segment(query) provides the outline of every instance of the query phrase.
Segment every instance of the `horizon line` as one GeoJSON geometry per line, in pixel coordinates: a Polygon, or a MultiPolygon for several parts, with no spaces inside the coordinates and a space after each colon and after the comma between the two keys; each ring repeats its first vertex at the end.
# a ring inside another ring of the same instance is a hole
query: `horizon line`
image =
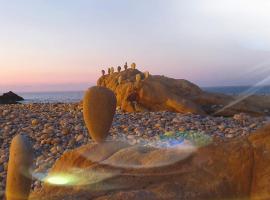
{"type": "MultiPolygon", "coordinates": [[[[51,93],[66,92],[64,93],[73,92],[82,92],[88,88],[84,88],[86,89],[82,89],[74,90],[75,89],[68,90],[62,89],[64,90],[35,90],[31,91],[25,90],[17,90],[19,91],[13,90],[8,90],[4,92],[0,91],[0,94],[2,94],[10,91],[18,93],[51,93]]],[[[260,87],[270,87],[270,84],[267,84],[265,85],[256,86],[252,85],[223,85],[209,86],[211,85],[205,86],[199,86],[201,89],[206,88],[212,88],[229,87],[260,87]]],[[[88,86],[91,87],[95,85],[93,84],[88,86]]]]}

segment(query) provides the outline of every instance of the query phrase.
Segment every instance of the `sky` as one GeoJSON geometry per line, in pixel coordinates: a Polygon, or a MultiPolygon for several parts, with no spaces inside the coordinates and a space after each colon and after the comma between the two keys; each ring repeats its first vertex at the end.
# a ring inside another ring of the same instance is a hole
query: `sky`
{"type": "Polygon", "coordinates": [[[0,0],[0,92],[11,90],[16,91],[68,91],[81,90],[95,84],[103,69],[128,63],[136,62],[140,71],[148,71],[152,74],[159,74],[181,79],[187,79],[201,86],[219,86],[269,84],[270,66],[270,0],[264,0],[106,0],[0,0]]]}

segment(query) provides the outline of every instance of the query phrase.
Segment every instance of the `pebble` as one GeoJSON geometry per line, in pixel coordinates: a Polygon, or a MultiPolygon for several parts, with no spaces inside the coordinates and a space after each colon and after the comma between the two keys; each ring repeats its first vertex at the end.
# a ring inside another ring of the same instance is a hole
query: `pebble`
{"type": "Polygon", "coordinates": [[[33,119],[32,122],[33,127],[34,126],[38,125],[38,120],[37,119],[33,119]]]}
{"type": "Polygon", "coordinates": [[[82,135],[80,135],[76,138],[76,142],[79,142],[83,140],[84,139],[84,135],[80,134],[82,135]]]}

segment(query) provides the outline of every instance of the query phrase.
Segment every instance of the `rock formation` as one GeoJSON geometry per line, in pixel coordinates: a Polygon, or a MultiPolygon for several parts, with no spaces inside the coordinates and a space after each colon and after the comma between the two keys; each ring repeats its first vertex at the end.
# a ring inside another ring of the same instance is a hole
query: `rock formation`
{"type": "Polygon", "coordinates": [[[128,68],[127,61],[124,66],[124,69],[127,70],[128,68]]]}
{"type": "Polygon", "coordinates": [[[105,71],[105,70],[100,71],[102,72],[102,76],[104,76],[106,72],[105,71]]]}
{"type": "Polygon", "coordinates": [[[49,175],[61,173],[72,175],[78,180],[68,187],[58,187],[46,184],[41,191],[32,194],[30,200],[35,199],[45,200],[75,199],[86,200],[90,199],[97,200],[113,199],[122,200],[132,200],[145,199],[162,200],[167,199],[176,200],[180,199],[184,200],[233,199],[266,200],[270,199],[270,189],[269,185],[270,177],[270,167],[269,163],[270,155],[270,125],[254,134],[248,138],[243,138],[226,142],[221,142],[215,141],[207,146],[199,148],[194,152],[187,154],[189,151],[182,149],[158,149],[151,147],[130,146],[120,142],[97,144],[91,144],[64,154],[55,164],[49,175]]]}
{"type": "Polygon", "coordinates": [[[113,75],[114,71],[114,67],[111,67],[111,72],[113,75]]]}
{"type": "Polygon", "coordinates": [[[140,73],[136,75],[136,81],[138,84],[141,80],[141,74],[140,73]]]}
{"type": "Polygon", "coordinates": [[[111,73],[111,68],[107,68],[109,69],[107,71],[109,76],[111,73]]]}
{"type": "Polygon", "coordinates": [[[149,76],[150,75],[148,71],[144,72],[144,76],[146,80],[149,76]]]}
{"type": "Polygon", "coordinates": [[[118,66],[117,70],[119,74],[121,71],[121,66],[118,66]]]}
{"type": "Polygon", "coordinates": [[[227,116],[232,116],[241,112],[256,116],[265,114],[263,110],[270,109],[270,99],[254,98],[248,98],[238,102],[237,97],[222,94],[218,94],[206,92],[201,89],[196,85],[186,80],[169,78],[164,76],[152,75],[145,79],[144,79],[137,84],[136,79],[137,74],[141,74],[141,77],[145,77],[145,74],[136,69],[127,69],[127,70],[108,76],[104,76],[99,79],[97,83],[99,86],[103,86],[113,90],[117,98],[117,105],[123,110],[128,112],[149,111],[171,111],[183,113],[208,114],[227,116]],[[122,84],[118,85],[118,79],[120,75],[122,78],[122,84]],[[137,106],[135,108],[135,102],[137,106]]]}
{"type": "Polygon", "coordinates": [[[104,87],[97,86],[89,89],[85,92],[85,95],[83,101],[83,113],[85,122],[91,136],[96,142],[100,143],[104,141],[109,133],[109,130],[111,126],[116,109],[116,99],[114,93],[110,90],[104,87]]]}
{"type": "Polygon", "coordinates": [[[23,101],[24,99],[11,91],[7,92],[9,93],[5,93],[1,96],[0,97],[0,104],[15,104],[20,101],[23,101]]]}
{"type": "Polygon", "coordinates": [[[131,66],[132,69],[136,69],[136,63],[132,63],[131,66]]]}
{"type": "Polygon", "coordinates": [[[17,135],[17,136],[13,138],[10,149],[10,152],[8,166],[8,171],[6,189],[6,196],[7,200],[27,200],[30,192],[32,178],[31,171],[33,163],[33,151],[31,145],[26,136],[21,135],[17,135]]]}

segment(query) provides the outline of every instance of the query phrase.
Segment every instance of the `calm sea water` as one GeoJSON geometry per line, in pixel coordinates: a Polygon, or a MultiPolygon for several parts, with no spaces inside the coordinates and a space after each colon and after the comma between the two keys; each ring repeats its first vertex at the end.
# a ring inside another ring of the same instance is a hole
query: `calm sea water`
{"type": "MultiPolygon", "coordinates": [[[[56,103],[61,102],[65,103],[74,102],[78,102],[82,100],[84,92],[82,91],[75,91],[71,92],[52,92],[32,93],[19,93],[19,95],[23,97],[25,99],[24,103],[56,103]]],[[[227,87],[207,87],[203,88],[203,90],[211,92],[215,92],[220,93],[238,95],[236,94],[247,93],[251,93],[263,95],[266,94],[270,94],[270,86],[259,87],[239,86],[229,86],[227,87]]]]}
{"type": "Polygon", "coordinates": [[[73,91],[69,92],[45,92],[27,93],[17,93],[25,99],[24,103],[60,103],[58,102],[64,103],[68,103],[79,102],[82,100],[84,92],[82,91],[73,91]]]}
{"type": "Polygon", "coordinates": [[[250,86],[227,86],[225,87],[208,87],[202,88],[206,91],[220,93],[233,95],[246,94],[250,94],[265,95],[269,95],[270,93],[270,86],[262,86],[258,87],[250,86]]]}

